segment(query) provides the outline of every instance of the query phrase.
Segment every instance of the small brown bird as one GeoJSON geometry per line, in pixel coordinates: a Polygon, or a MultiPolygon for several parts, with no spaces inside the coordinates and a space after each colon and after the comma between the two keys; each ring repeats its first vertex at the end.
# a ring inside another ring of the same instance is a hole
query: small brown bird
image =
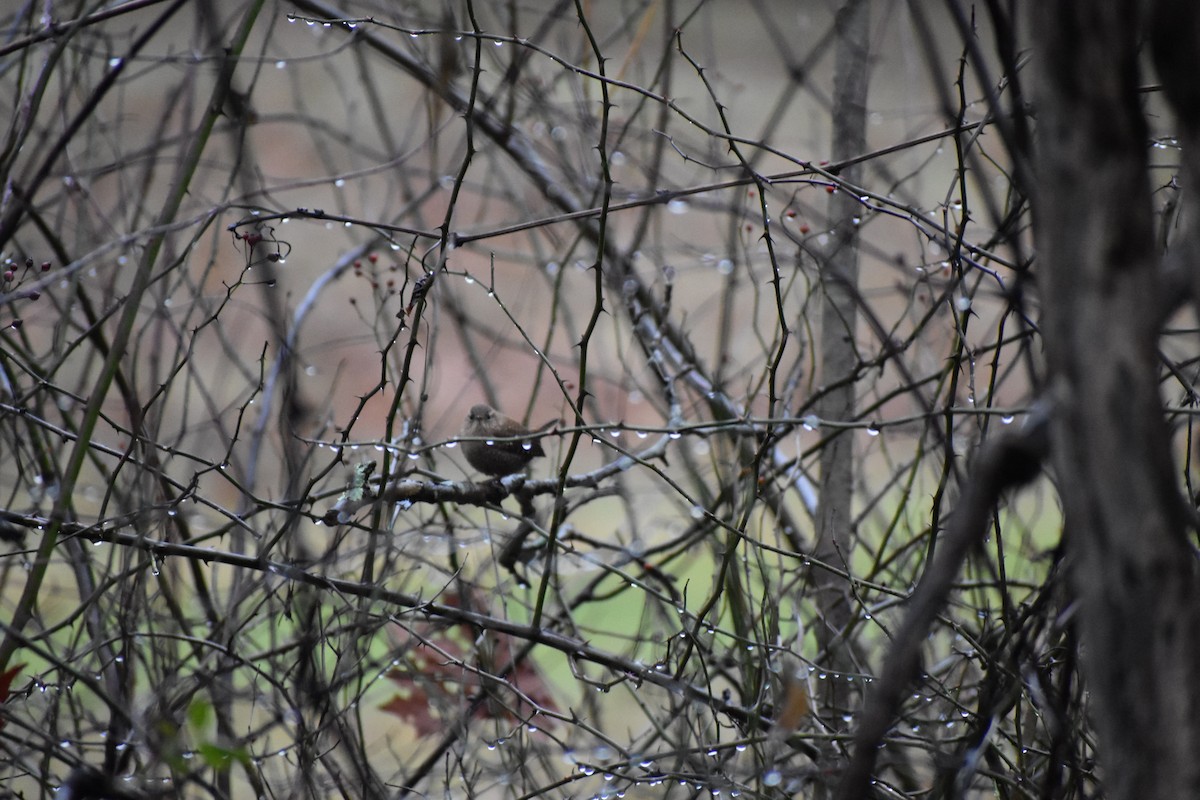
{"type": "Polygon", "coordinates": [[[522,471],[533,458],[546,455],[538,439],[523,439],[519,437],[544,431],[560,421],[554,419],[533,432],[516,421],[498,412],[486,404],[477,404],[470,409],[461,434],[477,440],[462,442],[463,452],[468,462],[478,471],[494,477],[501,477],[522,471]]]}

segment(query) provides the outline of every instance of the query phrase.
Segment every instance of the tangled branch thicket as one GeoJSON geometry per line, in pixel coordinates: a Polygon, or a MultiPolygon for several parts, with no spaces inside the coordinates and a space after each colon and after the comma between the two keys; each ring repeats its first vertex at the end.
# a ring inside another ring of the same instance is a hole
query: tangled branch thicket
{"type": "MultiPolygon", "coordinates": [[[[1,146],[0,512],[2,601],[0,776],[26,798],[89,779],[144,796],[236,797],[561,796],[761,796],[830,791],[849,757],[852,732],[982,442],[1020,427],[1035,397],[1041,350],[1027,198],[1013,164],[1026,127],[1022,51],[997,21],[851,0],[834,14],[821,4],[631,2],[290,2],[56,3],[53,21],[29,3],[4,21],[0,94],[12,113],[1,146]],[[472,473],[455,444],[468,408],[482,401],[531,426],[558,416],[529,475],[492,480],[472,473]]],[[[922,646],[922,669],[880,746],[874,791],[880,796],[1090,796],[1095,787],[1086,705],[1057,574],[1058,508],[1045,479],[1003,499],[922,646]]],[[[1164,393],[1178,395],[1195,347],[1164,340],[1164,393]]],[[[1174,205],[1170,165],[1160,158],[1163,207],[1174,205]]]]}

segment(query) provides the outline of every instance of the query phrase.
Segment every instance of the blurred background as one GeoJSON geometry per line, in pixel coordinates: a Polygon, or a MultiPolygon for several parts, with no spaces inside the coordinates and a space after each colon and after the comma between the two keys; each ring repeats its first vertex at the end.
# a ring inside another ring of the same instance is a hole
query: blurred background
{"type": "MultiPolygon", "coordinates": [[[[1009,144],[1023,130],[1025,49],[987,17],[890,2],[214,2],[12,3],[3,12],[0,99],[11,112],[1,151],[0,507],[5,508],[0,576],[6,639],[1,775],[24,797],[43,797],[83,769],[143,796],[771,796],[828,790],[905,598],[928,562],[975,447],[1027,415],[1041,365],[1026,197],[1012,177],[1009,144]],[[527,476],[493,481],[468,466],[456,442],[468,408],[483,401],[531,427],[558,418],[527,476]]],[[[1017,796],[1054,762],[1079,764],[1081,788],[1091,781],[1087,738],[1057,750],[1037,680],[1018,685],[995,707],[991,654],[1005,628],[1024,637],[1013,669],[1052,672],[1066,634],[1046,622],[1060,512],[1044,481],[996,513],[994,534],[970,565],[926,649],[926,674],[881,755],[880,796],[921,794],[937,783],[943,761],[991,736],[987,768],[964,776],[966,794],[1017,796]]],[[[1156,132],[1151,148],[1169,214],[1172,139],[1156,132]]]]}

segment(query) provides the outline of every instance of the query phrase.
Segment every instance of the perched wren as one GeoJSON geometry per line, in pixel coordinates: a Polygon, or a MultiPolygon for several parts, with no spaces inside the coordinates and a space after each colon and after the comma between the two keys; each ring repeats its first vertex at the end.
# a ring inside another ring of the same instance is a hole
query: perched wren
{"type": "Polygon", "coordinates": [[[546,455],[538,439],[521,439],[533,433],[539,433],[558,423],[557,419],[549,422],[532,432],[516,421],[498,412],[486,404],[477,404],[470,409],[461,434],[477,440],[462,442],[463,453],[470,465],[480,472],[495,477],[505,476],[522,471],[533,458],[546,455]]]}

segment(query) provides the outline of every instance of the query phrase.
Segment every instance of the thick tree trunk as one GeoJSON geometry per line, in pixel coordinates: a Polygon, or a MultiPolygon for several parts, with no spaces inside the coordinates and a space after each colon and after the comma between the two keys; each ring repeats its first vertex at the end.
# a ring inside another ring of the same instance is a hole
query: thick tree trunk
{"type": "MultiPolygon", "coordinates": [[[[829,210],[834,233],[832,250],[823,268],[823,292],[820,367],[823,382],[830,384],[841,381],[857,369],[859,356],[856,341],[859,231],[854,219],[863,213],[857,197],[843,190],[831,196],[829,210]]],[[[861,0],[847,0],[837,13],[837,39],[834,74],[832,155],[835,162],[858,157],[865,152],[866,106],[869,78],[869,4],[861,0]]],[[[853,432],[848,431],[832,439],[821,451],[818,532],[815,556],[824,562],[844,569],[851,548],[855,464],[853,432]]],[[[835,670],[853,670],[844,648],[837,644],[851,616],[849,588],[841,577],[819,569],[814,574],[822,623],[816,632],[826,663],[835,670]]],[[[820,417],[841,421],[856,418],[855,381],[845,381],[822,398],[818,410],[820,417]]],[[[861,165],[849,165],[841,177],[856,185],[861,177],[861,165]]],[[[837,707],[843,699],[833,696],[824,699],[837,707]]]]}
{"type": "Polygon", "coordinates": [[[1146,157],[1148,134],[1138,94],[1139,3],[1066,0],[1036,4],[1034,26],[1039,64],[1037,195],[1034,208],[1040,274],[1044,284],[1044,325],[1054,417],[1052,436],[1055,469],[1065,514],[1065,545],[1083,645],[1083,660],[1099,740],[1101,762],[1109,798],[1200,797],[1200,595],[1196,559],[1187,540],[1185,515],[1158,388],[1157,342],[1162,319],[1162,273],[1155,249],[1146,157]]]}

